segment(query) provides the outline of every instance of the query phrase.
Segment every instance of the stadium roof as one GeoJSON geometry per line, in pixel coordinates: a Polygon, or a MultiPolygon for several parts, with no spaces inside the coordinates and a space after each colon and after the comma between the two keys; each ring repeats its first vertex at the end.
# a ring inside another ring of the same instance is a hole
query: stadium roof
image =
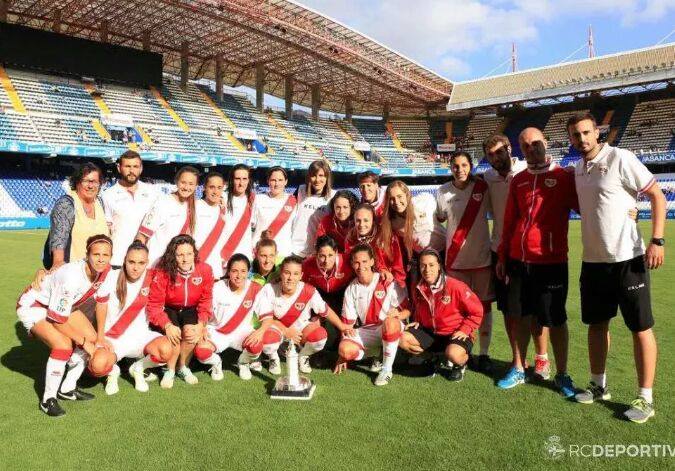
{"type": "Polygon", "coordinates": [[[622,87],[653,82],[672,81],[675,77],[675,43],[544,67],[475,80],[455,83],[446,110],[451,111],[512,103],[598,90],[622,87]]]}
{"type": "Polygon", "coordinates": [[[224,83],[230,86],[244,85],[255,88],[255,63],[264,62],[266,69],[266,93],[284,98],[285,76],[292,75],[294,79],[293,102],[306,106],[311,106],[311,86],[319,83],[321,88],[321,110],[344,113],[347,96],[352,99],[353,114],[381,114],[386,103],[394,114],[419,114],[430,108],[444,108],[452,91],[452,83],[413,61],[369,38],[315,11],[288,0],[9,0],[7,21],[47,30],[56,30],[65,34],[138,48],[149,41],[151,50],[164,54],[164,72],[179,74],[183,42],[187,41],[190,58],[190,79],[215,78],[215,56],[222,55],[225,64],[224,83]]]}

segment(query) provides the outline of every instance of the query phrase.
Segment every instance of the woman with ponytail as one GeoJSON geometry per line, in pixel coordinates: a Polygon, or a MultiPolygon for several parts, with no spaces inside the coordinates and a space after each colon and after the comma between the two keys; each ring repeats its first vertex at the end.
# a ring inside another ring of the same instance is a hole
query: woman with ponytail
{"type": "Polygon", "coordinates": [[[148,301],[149,287],[152,280],[152,272],[148,267],[148,248],[141,242],[137,240],[128,247],[122,268],[111,273],[96,292],[97,345],[101,346],[94,353],[89,363],[89,370],[96,377],[108,375],[105,390],[108,395],[116,394],[119,390],[118,381],[120,370],[116,363],[123,358],[132,358],[138,360],[129,367],[129,374],[134,379],[136,391],[147,392],[148,387],[144,374],[145,369],[160,366],[178,356],[178,347],[172,345],[167,337],[150,329],[145,309],[148,301]]]}
{"type": "Polygon", "coordinates": [[[177,173],[175,177],[176,191],[168,195],[164,195],[158,198],[152,208],[144,218],[136,238],[147,244],[149,252],[149,266],[153,267],[164,252],[170,240],[175,236],[181,234],[195,235],[196,206],[195,193],[198,183],[200,174],[198,170],[191,166],[184,166],[177,173]]]}

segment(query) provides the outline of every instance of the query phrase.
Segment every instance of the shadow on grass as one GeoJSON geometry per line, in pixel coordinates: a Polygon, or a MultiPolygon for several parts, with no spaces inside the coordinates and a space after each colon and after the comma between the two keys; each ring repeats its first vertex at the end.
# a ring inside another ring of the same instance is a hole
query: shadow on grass
{"type": "Polygon", "coordinates": [[[48,347],[38,340],[28,334],[20,322],[15,322],[15,333],[21,344],[13,347],[0,357],[0,363],[9,370],[23,375],[33,380],[33,387],[37,396],[41,398],[44,387],[44,366],[49,355],[49,351],[48,347]]]}

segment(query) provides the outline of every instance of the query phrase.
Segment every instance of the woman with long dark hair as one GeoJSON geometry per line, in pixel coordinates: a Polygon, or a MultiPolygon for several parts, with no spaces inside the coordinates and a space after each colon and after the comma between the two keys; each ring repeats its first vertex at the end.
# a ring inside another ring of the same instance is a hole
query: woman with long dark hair
{"type": "Polygon", "coordinates": [[[355,195],[350,190],[338,190],[328,204],[329,212],[322,218],[316,231],[316,236],[317,240],[322,236],[327,235],[336,241],[339,252],[345,252],[345,241],[354,223],[353,218],[353,214],[359,203],[355,195]]]}
{"type": "MultiPolygon", "coordinates": [[[[196,344],[204,337],[206,324],[212,313],[212,293],[214,281],[212,270],[208,264],[199,261],[198,251],[193,238],[189,235],[181,234],[171,239],[164,254],[160,259],[151,284],[146,310],[150,323],[165,333],[174,346],[180,345],[180,353],[177,360],[178,375],[191,385],[199,383],[197,379],[188,368],[189,361],[196,344]]],[[[176,374],[176,359],[172,358],[167,364],[167,370],[160,383],[163,388],[171,388],[176,374]]]]}
{"type": "Polygon", "coordinates": [[[108,395],[116,394],[119,390],[118,379],[120,375],[120,370],[116,363],[123,358],[132,358],[138,360],[129,367],[129,373],[135,383],[135,389],[141,392],[148,392],[148,387],[144,374],[145,369],[163,365],[178,356],[178,347],[172,345],[167,337],[150,329],[145,309],[148,301],[150,284],[153,276],[152,270],[147,268],[148,262],[148,248],[141,242],[136,240],[128,248],[121,269],[112,271],[96,292],[97,344],[104,346],[96,350],[89,362],[89,370],[96,377],[107,375],[105,390],[108,395]]]}
{"type": "Polygon", "coordinates": [[[198,185],[200,173],[195,167],[185,166],[180,168],[175,177],[176,191],[169,195],[164,195],[158,198],[152,208],[144,218],[136,238],[145,243],[149,250],[149,262],[151,267],[155,266],[156,262],[164,253],[170,240],[175,236],[181,234],[195,234],[196,214],[195,206],[196,202],[195,192],[198,185]]]}
{"type": "Polygon", "coordinates": [[[353,278],[354,274],[346,256],[339,252],[336,241],[327,235],[317,238],[315,245],[315,253],[303,261],[303,281],[316,287],[320,294],[329,306],[336,312],[340,312],[345,288],[353,278]]]}
{"type": "Polygon", "coordinates": [[[321,220],[327,213],[327,206],[336,192],[332,189],[332,174],[329,164],[323,160],[315,160],[309,166],[304,185],[299,186],[296,195],[298,202],[297,213],[293,223],[292,234],[292,250],[294,254],[304,257],[310,255],[313,250],[314,242],[316,238],[317,228],[321,220]]]}

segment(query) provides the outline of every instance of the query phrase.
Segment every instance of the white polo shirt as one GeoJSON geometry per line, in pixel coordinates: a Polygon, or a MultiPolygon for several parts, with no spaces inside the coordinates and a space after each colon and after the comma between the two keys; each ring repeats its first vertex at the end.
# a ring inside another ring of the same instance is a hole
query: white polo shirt
{"type": "MultiPolygon", "coordinates": [[[[458,270],[488,267],[491,265],[490,238],[487,216],[490,206],[488,189],[482,197],[480,208],[468,233],[451,268],[458,270]]],[[[471,182],[465,189],[459,189],[450,181],[440,186],[437,191],[437,214],[445,217],[447,221],[446,250],[450,247],[452,239],[457,229],[471,198],[475,182],[471,182]]]]}
{"type": "Polygon", "coordinates": [[[633,152],[604,144],[597,156],[587,163],[582,157],[575,166],[575,181],[580,206],[583,250],[583,261],[595,263],[614,263],[628,260],[644,254],[645,246],[637,222],[629,216],[629,210],[636,207],[639,193],[646,191],[655,183],[654,176],[638,159],[633,152]]]}
{"type": "Polygon", "coordinates": [[[132,193],[118,182],[103,192],[101,198],[103,202],[106,221],[109,225],[113,244],[113,251],[111,261],[112,265],[121,266],[129,246],[133,241],[145,216],[161,193],[154,185],[138,181],[136,190],[132,193]]]}
{"type": "Polygon", "coordinates": [[[413,225],[413,237],[415,245],[415,251],[420,251],[428,247],[431,247],[441,253],[445,250],[446,229],[437,220],[435,216],[436,206],[436,198],[431,193],[423,192],[412,197],[412,205],[414,209],[415,219],[413,225]]]}
{"type": "Polygon", "coordinates": [[[188,202],[181,203],[175,198],[173,194],[160,195],[144,218],[139,231],[148,238],[147,246],[149,250],[149,266],[153,267],[158,260],[162,257],[171,239],[180,234],[186,223],[188,212],[188,202]]]}
{"type": "Polygon", "coordinates": [[[527,169],[527,164],[524,160],[514,159],[510,172],[504,178],[492,167],[484,173],[484,179],[488,185],[489,191],[488,190],[491,206],[491,212],[493,219],[493,223],[491,239],[491,251],[497,252],[501,238],[503,226],[504,216],[510,183],[514,176],[521,171],[527,169]]]}

